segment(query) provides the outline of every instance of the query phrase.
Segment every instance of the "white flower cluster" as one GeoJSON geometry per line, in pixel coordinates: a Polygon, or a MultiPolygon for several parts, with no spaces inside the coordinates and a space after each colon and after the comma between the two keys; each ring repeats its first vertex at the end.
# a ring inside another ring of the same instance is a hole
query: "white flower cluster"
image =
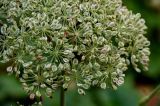
{"type": "Polygon", "coordinates": [[[134,14],[122,5],[122,0],[10,0],[9,4],[4,2],[2,6],[4,8],[8,8],[7,13],[7,19],[10,25],[5,25],[0,29],[6,37],[2,44],[4,49],[0,53],[1,62],[5,63],[9,61],[14,61],[13,64],[6,69],[9,72],[17,76],[20,80],[25,90],[30,94],[34,94],[39,97],[43,91],[49,96],[63,83],[63,88],[68,88],[71,82],[76,82],[79,94],[85,94],[85,89],[88,89],[92,86],[98,86],[105,90],[108,87],[112,87],[115,89],[124,83],[125,72],[128,66],[132,65],[137,72],[144,70],[148,70],[148,65],[150,52],[148,47],[150,43],[144,35],[146,27],[145,22],[141,17],[140,14],[134,14]]]}

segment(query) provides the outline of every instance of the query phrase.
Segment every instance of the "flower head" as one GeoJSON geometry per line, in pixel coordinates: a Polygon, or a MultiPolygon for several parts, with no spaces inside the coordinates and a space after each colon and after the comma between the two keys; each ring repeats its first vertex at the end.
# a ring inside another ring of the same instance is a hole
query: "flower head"
{"type": "Polygon", "coordinates": [[[17,4],[17,0],[13,0],[9,2],[3,2],[2,9],[7,8],[7,12],[8,22],[13,24],[5,25],[1,28],[1,31],[6,37],[4,41],[0,44],[5,48],[0,54],[1,62],[13,61],[14,59],[13,65],[8,67],[6,71],[11,72],[19,78],[25,90],[29,93],[31,98],[35,96],[41,96],[41,89],[45,90],[47,95],[50,96],[58,87],[63,85],[64,88],[68,88],[71,82],[75,81],[78,88],[78,92],[81,94],[85,94],[85,89],[89,89],[92,86],[98,86],[104,89],[108,87],[112,87],[115,89],[124,83],[125,72],[131,64],[137,72],[148,69],[148,65],[150,52],[148,47],[150,43],[144,35],[146,31],[145,21],[141,18],[140,14],[134,14],[122,5],[122,0],[45,0],[20,0],[17,4]]]}

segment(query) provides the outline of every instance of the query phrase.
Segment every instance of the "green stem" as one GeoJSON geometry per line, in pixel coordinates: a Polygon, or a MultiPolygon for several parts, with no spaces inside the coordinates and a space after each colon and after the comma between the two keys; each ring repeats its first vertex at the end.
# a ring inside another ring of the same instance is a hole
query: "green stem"
{"type": "Polygon", "coordinates": [[[160,89],[160,83],[150,94],[141,99],[139,103],[141,105],[139,106],[144,106],[152,97],[156,95],[156,94],[160,89]]]}
{"type": "Polygon", "coordinates": [[[61,87],[60,96],[60,106],[65,106],[65,92],[63,87],[61,87]]]}
{"type": "MultiPolygon", "coordinates": [[[[63,86],[64,82],[64,78],[62,82],[61,82],[60,95],[60,106],[65,106],[65,92],[63,86]]],[[[62,71],[62,75],[64,75],[64,71],[62,71]]]]}

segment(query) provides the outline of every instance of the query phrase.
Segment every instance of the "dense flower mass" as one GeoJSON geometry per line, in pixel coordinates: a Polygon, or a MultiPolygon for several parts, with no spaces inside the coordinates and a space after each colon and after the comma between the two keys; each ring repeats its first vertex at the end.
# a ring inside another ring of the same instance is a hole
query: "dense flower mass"
{"type": "Polygon", "coordinates": [[[62,83],[64,88],[68,88],[72,82],[75,82],[78,90],[79,94],[85,94],[85,89],[88,89],[92,86],[98,86],[104,89],[111,87],[115,89],[124,83],[125,72],[128,66],[132,65],[134,69],[138,72],[142,70],[148,70],[148,65],[150,52],[148,47],[150,43],[144,35],[146,32],[146,28],[144,19],[141,19],[141,14],[134,14],[122,5],[122,0],[8,0],[2,0],[1,4],[1,8],[6,9],[8,25],[2,25],[1,32],[5,38],[1,44],[2,48],[0,55],[1,62],[5,63],[11,61],[14,63],[5,70],[17,76],[25,89],[29,94],[40,96],[44,90],[49,97],[62,83]]]}

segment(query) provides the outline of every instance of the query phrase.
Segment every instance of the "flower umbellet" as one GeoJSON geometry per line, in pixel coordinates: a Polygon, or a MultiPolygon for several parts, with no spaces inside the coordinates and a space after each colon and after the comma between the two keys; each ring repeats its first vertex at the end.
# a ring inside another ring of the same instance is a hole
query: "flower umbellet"
{"type": "Polygon", "coordinates": [[[122,0],[10,0],[10,1],[2,2],[2,8],[6,8],[7,20],[10,25],[4,24],[1,31],[5,38],[1,44],[3,49],[0,53],[1,62],[5,63],[13,60],[12,66],[7,67],[6,71],[16,76],[22,84],[25,91],[29,93],[31,97],[37,96],[41,96],[44,90],[46,95],[51,96],[54,91],[59,87],[68,88],[72,82],[75,82],[78,90],[78,94],[85,94],[85,90],[90,88],[92,86],[96,86],[105,89],[108,87],[115,89],[124,83],[125,79],[125,72],[130,64],[138,73],[142,70],[148,70],[149,57],[150,53],[149,48],[150,43],[145,36],[147,27],[146,27],[144,19],[142,19],[140,14],[134,14],[124,6],[122,6],[122,0]]]}

